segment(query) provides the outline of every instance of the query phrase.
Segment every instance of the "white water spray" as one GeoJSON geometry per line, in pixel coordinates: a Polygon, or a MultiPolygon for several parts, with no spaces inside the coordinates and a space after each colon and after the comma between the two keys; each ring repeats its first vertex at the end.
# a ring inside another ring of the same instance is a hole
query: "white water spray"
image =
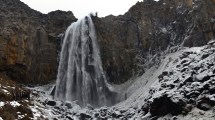
{"type": "Polygon", "coordinates": [[[90,16],[88,16],[72,24],[67,30],[64,38],[61,52],[56,85],[55,98],[66,101],[73,101],[77,100],[79,105],[84,106],[90,104],[96,107],[105,105],[109,105],[113,104],[114,100],[115,93],[111,92],[109,85],[106,81],[102,66],[99,49],[97,41],[96,34],[93,22],[90,16]]]}

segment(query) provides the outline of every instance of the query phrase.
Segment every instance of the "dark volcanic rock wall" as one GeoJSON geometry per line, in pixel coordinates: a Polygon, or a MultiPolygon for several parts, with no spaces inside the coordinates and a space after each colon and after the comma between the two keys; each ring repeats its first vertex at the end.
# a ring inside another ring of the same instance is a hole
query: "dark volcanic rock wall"
{"type": "Polygon", "coordinates": [[[130,19],[130,20],[127,18],[122,16],[116,17],[112,16],[108,16],[108,17],[100,19],[95,18],[96,23],[95,24],[98,36],[99,43],[101,51],[101,57],[103,65],[103,67],[106,72],[107,76],[109,80],[116,83],[120,83],[120,81],[124,81],[128,80],[136,69],[138,67],[134,58],[136,57],[138,51],[137,50],[139,46],[140,42],[138,31],[138,27],[136,23],[130,19]]]}
{"type": "Polygon", "coordinates": [[[28,83],[46,83],[51,80],[55,79],[57,71],[57,49],[59,45],[59,40],[57,40],[57,34],[64,32],[69,25],[76,20],[72,12],[55,11],[50,13],[46,15],[33,10],[23,3],[18,0],[0,0],[0,62],[0,71],[6,74],[12,78],[21,82],[28,83]]]}
{"type": "Polygon", "coordinates": [[[190,47],[203,45],[215,37],[215,0],[161,0],[157,2],[153,0],[144,0],[144,2],[139,2],[131,8],[128,12],[121,16],[108,16],[104,18],[100,18],[94,17],[95,24],[97,31],[102,57],[103,66],[110,81],[116,83],[120,83],[125,81],[129,78],[140,73],[144,72],[144,69],[151,66],[150,64],[147,65],[143,63],[148,63],[155,64],[156,58],[158,58],[163,51],[167,50],[172,51],[174,46],[186,46],[190,47]]]}
{"type": "MultiPolygon", "coordinates": [[[[172,51],[177,50],[177,46],[199,46],[204,44],[215,37],[215,0],[160,0],[158,3],[153,0],[144,0],[144,2],[138,2],[136,5],[132,6],[128,12],[121,16],[108,16],[103,18],[93,17],[94,20],[99,42],[103,67],[110,82],[117,83],[121,83],[134,76],[142,74],[144,70],[155,64],[159,64],[159,58],[165,50],[172,51]]],[[[55,11],[45,15],[31,9],[26,5],[18,0],[0,0],[0,72],[5,73],[12,78],[23,82],[38,83],[45,83],[55,78],[57,73],[57,50],[59,47],[60,42],[57,38],[58,34],[63,32],[72,22],[76,20],[72,12],[55,11]]]]}

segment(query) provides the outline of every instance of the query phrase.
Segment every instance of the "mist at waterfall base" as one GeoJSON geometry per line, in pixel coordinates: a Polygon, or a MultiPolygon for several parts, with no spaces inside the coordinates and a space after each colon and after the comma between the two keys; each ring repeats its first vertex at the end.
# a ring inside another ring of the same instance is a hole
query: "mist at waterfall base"
{"type": "Polygon", "coordinates": [[[78,104],[83,107],[90,103],[93,107],[108,106],[115,104],[116,93],[111,90],[111,85],[107,83],[105,75],[103,71],[100,55],[99,47],[97,41],[96,33],[94,25],[90,15],[85,17],[70,25],[67,30],[64,37],[60,57],[60,63],[59,63],[57,79],[56,84],[55,99],[66,101],[77,101],[77,105],[78,104]]]}

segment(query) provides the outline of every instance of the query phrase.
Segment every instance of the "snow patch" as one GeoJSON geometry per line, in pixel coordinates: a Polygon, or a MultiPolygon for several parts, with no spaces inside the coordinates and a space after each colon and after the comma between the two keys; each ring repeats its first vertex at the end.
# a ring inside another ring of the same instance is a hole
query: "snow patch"
{"type": "Polygon", "coordinates": [[[4,106],[6,104],[4,102],[0,102],[0,108],[4,106]]]}
{"type": "Polygon", "coordinates": [[[41,113],[36,109],[35,108],[31,108],[33,115],[34,118],[33,119],[35,120],[40,117],[41,117],[41,113]]]}
{"type": "Polygon", "coordinates": [[[21,104],[16,101],[12,101],[11,103],[10,101],[10,105],[14,107],[19,107],[21,104]]]}
{"type": "Polygon", "coordinates": [[[7,89],[2,89],[3,92],[7,94],[10,94],[9,91],[5,90],[7,89]]]}
{"type": "Polygon", "coordinates": [[[166,28],[164,27],[162,28],[161,29],[162,34],[163,33],[167,33],[168,32],[166,28]]]}

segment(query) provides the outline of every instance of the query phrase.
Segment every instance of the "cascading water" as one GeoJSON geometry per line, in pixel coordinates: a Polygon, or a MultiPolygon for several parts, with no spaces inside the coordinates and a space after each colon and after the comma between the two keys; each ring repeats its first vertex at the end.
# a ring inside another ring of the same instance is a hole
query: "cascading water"
{"type": "Polygon", "coordinates": [[[60,57],[60,61],[59,65],[56,85],[55,98],[66,101],[73,101],[77,100],[79,105],[84,106],[90,104],[96,107],[104,105],[110,105],[115,101],[111,98],[114,98],[115,93],[110,91],[110,86],[107,82],[104,74],[100,57],[100,54],[93,22],[90,16],[86,16],[86,17],[72,24],[67,30],[64,38],[60,57]]]}

